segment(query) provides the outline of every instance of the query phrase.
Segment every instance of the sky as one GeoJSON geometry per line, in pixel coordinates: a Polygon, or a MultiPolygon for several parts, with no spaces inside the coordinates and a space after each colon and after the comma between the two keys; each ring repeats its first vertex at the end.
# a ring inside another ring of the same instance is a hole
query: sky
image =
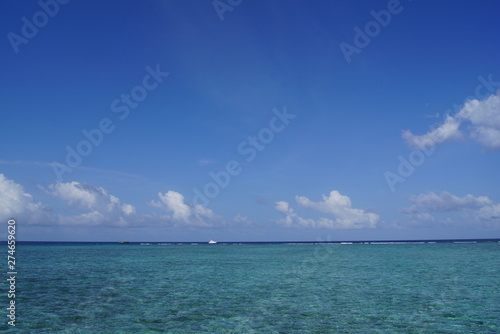
{"type": "Polygon", "coordinates": [[[4,36],[1,41],[0,204],[0,236],[5,239],[8,219],[16,219],[18,240],[41,241],[302,241],[500,238],[500,28],[500,3],[494,0],[437,2],[428,0],[353,1],[233,0],[93,1],[43,0],[6,2],[0,26],[4,36]]]}

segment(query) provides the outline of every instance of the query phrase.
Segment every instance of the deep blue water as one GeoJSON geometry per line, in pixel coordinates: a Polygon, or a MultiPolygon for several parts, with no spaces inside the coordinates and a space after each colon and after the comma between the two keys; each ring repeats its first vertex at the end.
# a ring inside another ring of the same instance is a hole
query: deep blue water
{"type": "MultiPolygon", "coordinates": [[[[16,316],[16,329],[10,328],[5,332],[29,333],[500,333],[500,242],[468,244],[449,243],[421,244],[354,244],[350,245],[328,244],[158,245],[22,244],[17,247],[16,316]]],[[[2,292],[1,304],[7,306],[7,294],[2,292]]],[[[2,329],[8,328],[6,319],[2,324],[2,329]]]]}

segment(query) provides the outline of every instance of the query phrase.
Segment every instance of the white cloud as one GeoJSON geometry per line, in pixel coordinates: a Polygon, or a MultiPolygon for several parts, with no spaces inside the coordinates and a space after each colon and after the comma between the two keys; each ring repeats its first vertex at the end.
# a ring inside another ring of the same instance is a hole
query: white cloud
{"type": "Polygon", "coordinates": [[[59,208],[63,210],[67,207],[71,207],[77,210],[77,214],[69,215],[55,212],[41,203],[34,200],[32,195],[25,192],[22,186],[0,174],[0,219],[6,220],[12,217],[25,220],[27,224],[44,225],[85,226],[133,227],[148,226],[179,226],[217,227],[224,223],[224,220],[209,209],[199,205],[191,206],[185,203],[183,195],[174,191],[168,191],[164,194],[159,193],[159,201],[152,201],[151,205],[165,210],[168,214],[160,215],[155,213],[139,215],[133,205],[121,202],[119,198],[109,193],[106,189],[89,184],[77,182],[57,183],[50,185],[47,189],[40,187],[45,193],[61,200],[63,205],[59,208]]]}
{"type": "Polygon", "coordinates": [[[280,202],[276,202],[276,210],[284,214],[284,218],[278,220],[278,222],[285,225],[289,227],[322,228],[341,228],[334,220],[325,218],[321,218],[317,220],[311,219],[306,219],[301,217],[297,215],[287,202],[283,201],[278,201],[280,202]]]}
{"type": "Polygon", "coordinates": [[[478,211],[476,215],[478,220],[482,222],[488,227],[500,227],[500,204],[492,204],[494,205],[485,206],[478,210],[478,211]]]}
{"type": "Polygon", "coordinates": [[[33,199],[32,195],[26,192],[22,186],[7,178],[4,174],[0,174],[0,216],[3,221],[12,218],[22,219],[30,222],[45,223],[51,214],[49,209],[41,203],[33,199]]]}
{"type": "Polygon", "coordinates": [[[200,205],[189,205],[185,203],[183,195],[177,192],[169,190],[165,194],[159,193],[158,195],[160,200],[151,202],[152,206],[162,209],[171,214],[167,216],[162,217],[172,222],[176,225],[208,227],[212,227],[216,226],[222,222],[222,218],[214,214],[211,210],[200,205]]]}
{"type": "MultiPolygon", "coordinates": [[[[411,206],[403,210],[404,213],[408,214],[411,219],[418,221],[438,221],[429,213],[441,213],[445,212],[449,214],[458,213],[457,219],[467,222],[481,222],[490,227],[495,226],[500,227],[500,204],[496,203],[486,196],[474,196],[469,194],[465,196],[461,197],[456,196],[448,192],[444,191],[439,195],[433,192],[410,197],[411,206]]],[[[454,221],[448,216],[445,220],[441,221],[449,225],[454,221]]]]}
{"type": "Polygon", "coordinates": [[[414,149],[421,149],[426,146],[443,143],[449,140],[456,139],[461,137],[460,126],[465,123],[469,125],[469,136],[475,140],[484,147],[489,150],[495,150],[500,149],[500,96],[498,95],[490,95],[487,99],[483,100],[472,99],[467,101],[458,113],[454,115],[447,115],[445,120],[440,124],[434,125],[432,130],[423,135],[415,135],[409,130],[403,131],[402,136],[409,146],[414,149]]]}
{"type": "Polygon", "coordinates": [[[166,210],[172,212],[173,219],[180,220],[187,220],[192,214],[191,209],[188,205],[184,203],[184,199],[183,195],[174,191],[169,191],[164,194],[160,193],[158,195],[160,199],[161,203],[157,201],[155,206],[160,207],[164,205],[166,210]]]}
{"type": "Polygon", "coordinates": [[[200,205],[192,206],[185,203],[183,194],[173,191],[168,191],[164,194],[158,193],[159,201],[152,201],[151,206],[167,211],[168,215],[136,215],[136,211],[134,206],[129,204],[122,204],[119,198],[108,193],[105,189],[88,184],[76,182],[69,182],[67,183],[59,183],[49,186],[50,191],[49,193],[65,201],[70,205],[85,212],[80,215],[76,216],[65,217],[61,220],[69,224],[103,225],[122,226],[137,226],[143,224],[151,225],[184,226],[212,227],[216,225],[214,221],[218,218],[211,210],[200,205]]]}
{"type": "Polygon", "coordinates": [[[50,191],[48,193],[65,201],[70,205],[82,210],[87,210],[101,212],[117,213],[119,214],[130,215],[135,213],[135,207],[129,204],[122,204],[118,198],[108,193],[105,189],[88,184],[76,182],[63,183],[59,182],[49,186],[50,191]]]}
{"type": "Polygon", "coordinates": [[[443,143],[449,140],[459,138],[461,137],[461,133],[459,129],[460,124],[459,120],[447,114],[446,120],[441,124],[435,127],[427,133],[423,135],[415,135],[409,130],[403,131],[402,136],[409,146],[414,149],[422,149],[426,147],[433,146],[437,144],[443,143]]]}
{"type": "Polygon", "coordinates": [[[59,182],[49,186],[47,193],[66,202],[69,205],[81,211],[83,214],[71,216],[59,216],[59,220],[61,224],[70,225],[88,225],[93,226],[97,225],[126,226],[135,224],[136,217],[135,214],[135,207],[129,204],[122,204],[119,198],[110,194],[103,188],[83,183],[73,181],[65,183],[59,182]]]}
{"type": "Polygon", "coordinates": [[[457,117],[464,121],[468,121],[472,124],[471,129],[471,136],[482,145],[486,148],[492,150],[500,149],[500,95],[492,95],[485,100],[471,100],[467,101],[462,109],[457,115],[457,117]]]}
{"type": "Polygon", "coordinates": [[[280,223],[289,226],[312,227],[317,228],[348,229],[374,228],[379,220],[380,217],[376,214],[359,209],[352,208],[352,204],[350,198],[341,194],[333,189],[328,196],[323,195],[323,201],[317,202],[312,201],[306,197],[302,196],[296,196],[296,200],[299,205],[303,207],[308,208],[324,213],[330,214],[333,218],[326,218],[322,217],[318,219],[302,218],[290,207],[289,203],[282,201],[276,203],[275,209],[283,214],[285,217],[279,220],[280,223]]]}

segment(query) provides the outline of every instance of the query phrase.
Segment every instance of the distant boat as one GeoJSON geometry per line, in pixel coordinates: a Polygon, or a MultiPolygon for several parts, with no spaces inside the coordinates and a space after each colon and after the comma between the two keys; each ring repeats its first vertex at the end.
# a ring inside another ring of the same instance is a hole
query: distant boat
{"type": "Polygon", "coordinates": [[[119,244],[129,244],[129,241],[120,241],[119,244]]]}
{"type": "Polygon", "coordinates": [[[217,242],[213,240],[211,240],[207,243],[212,244],[216,244],[217,242]]]}

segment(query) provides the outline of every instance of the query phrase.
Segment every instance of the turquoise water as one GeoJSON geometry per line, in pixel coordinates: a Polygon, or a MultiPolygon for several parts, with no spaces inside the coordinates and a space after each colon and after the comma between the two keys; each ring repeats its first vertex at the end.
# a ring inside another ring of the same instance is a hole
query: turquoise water
{"type": "MultiPolygon", "coordinates": [[[[17,327],[5,331],[20,333],[318,333],[500,333],[500,243],[459,244],[432,244],[374,245],[355,244],[351,245],[287,245],[283,244],[251,245],[71,245],[17,246],[17,327]]],[[[2,292],[1,305],[7,305],[7,299],[2,292]]]]}

